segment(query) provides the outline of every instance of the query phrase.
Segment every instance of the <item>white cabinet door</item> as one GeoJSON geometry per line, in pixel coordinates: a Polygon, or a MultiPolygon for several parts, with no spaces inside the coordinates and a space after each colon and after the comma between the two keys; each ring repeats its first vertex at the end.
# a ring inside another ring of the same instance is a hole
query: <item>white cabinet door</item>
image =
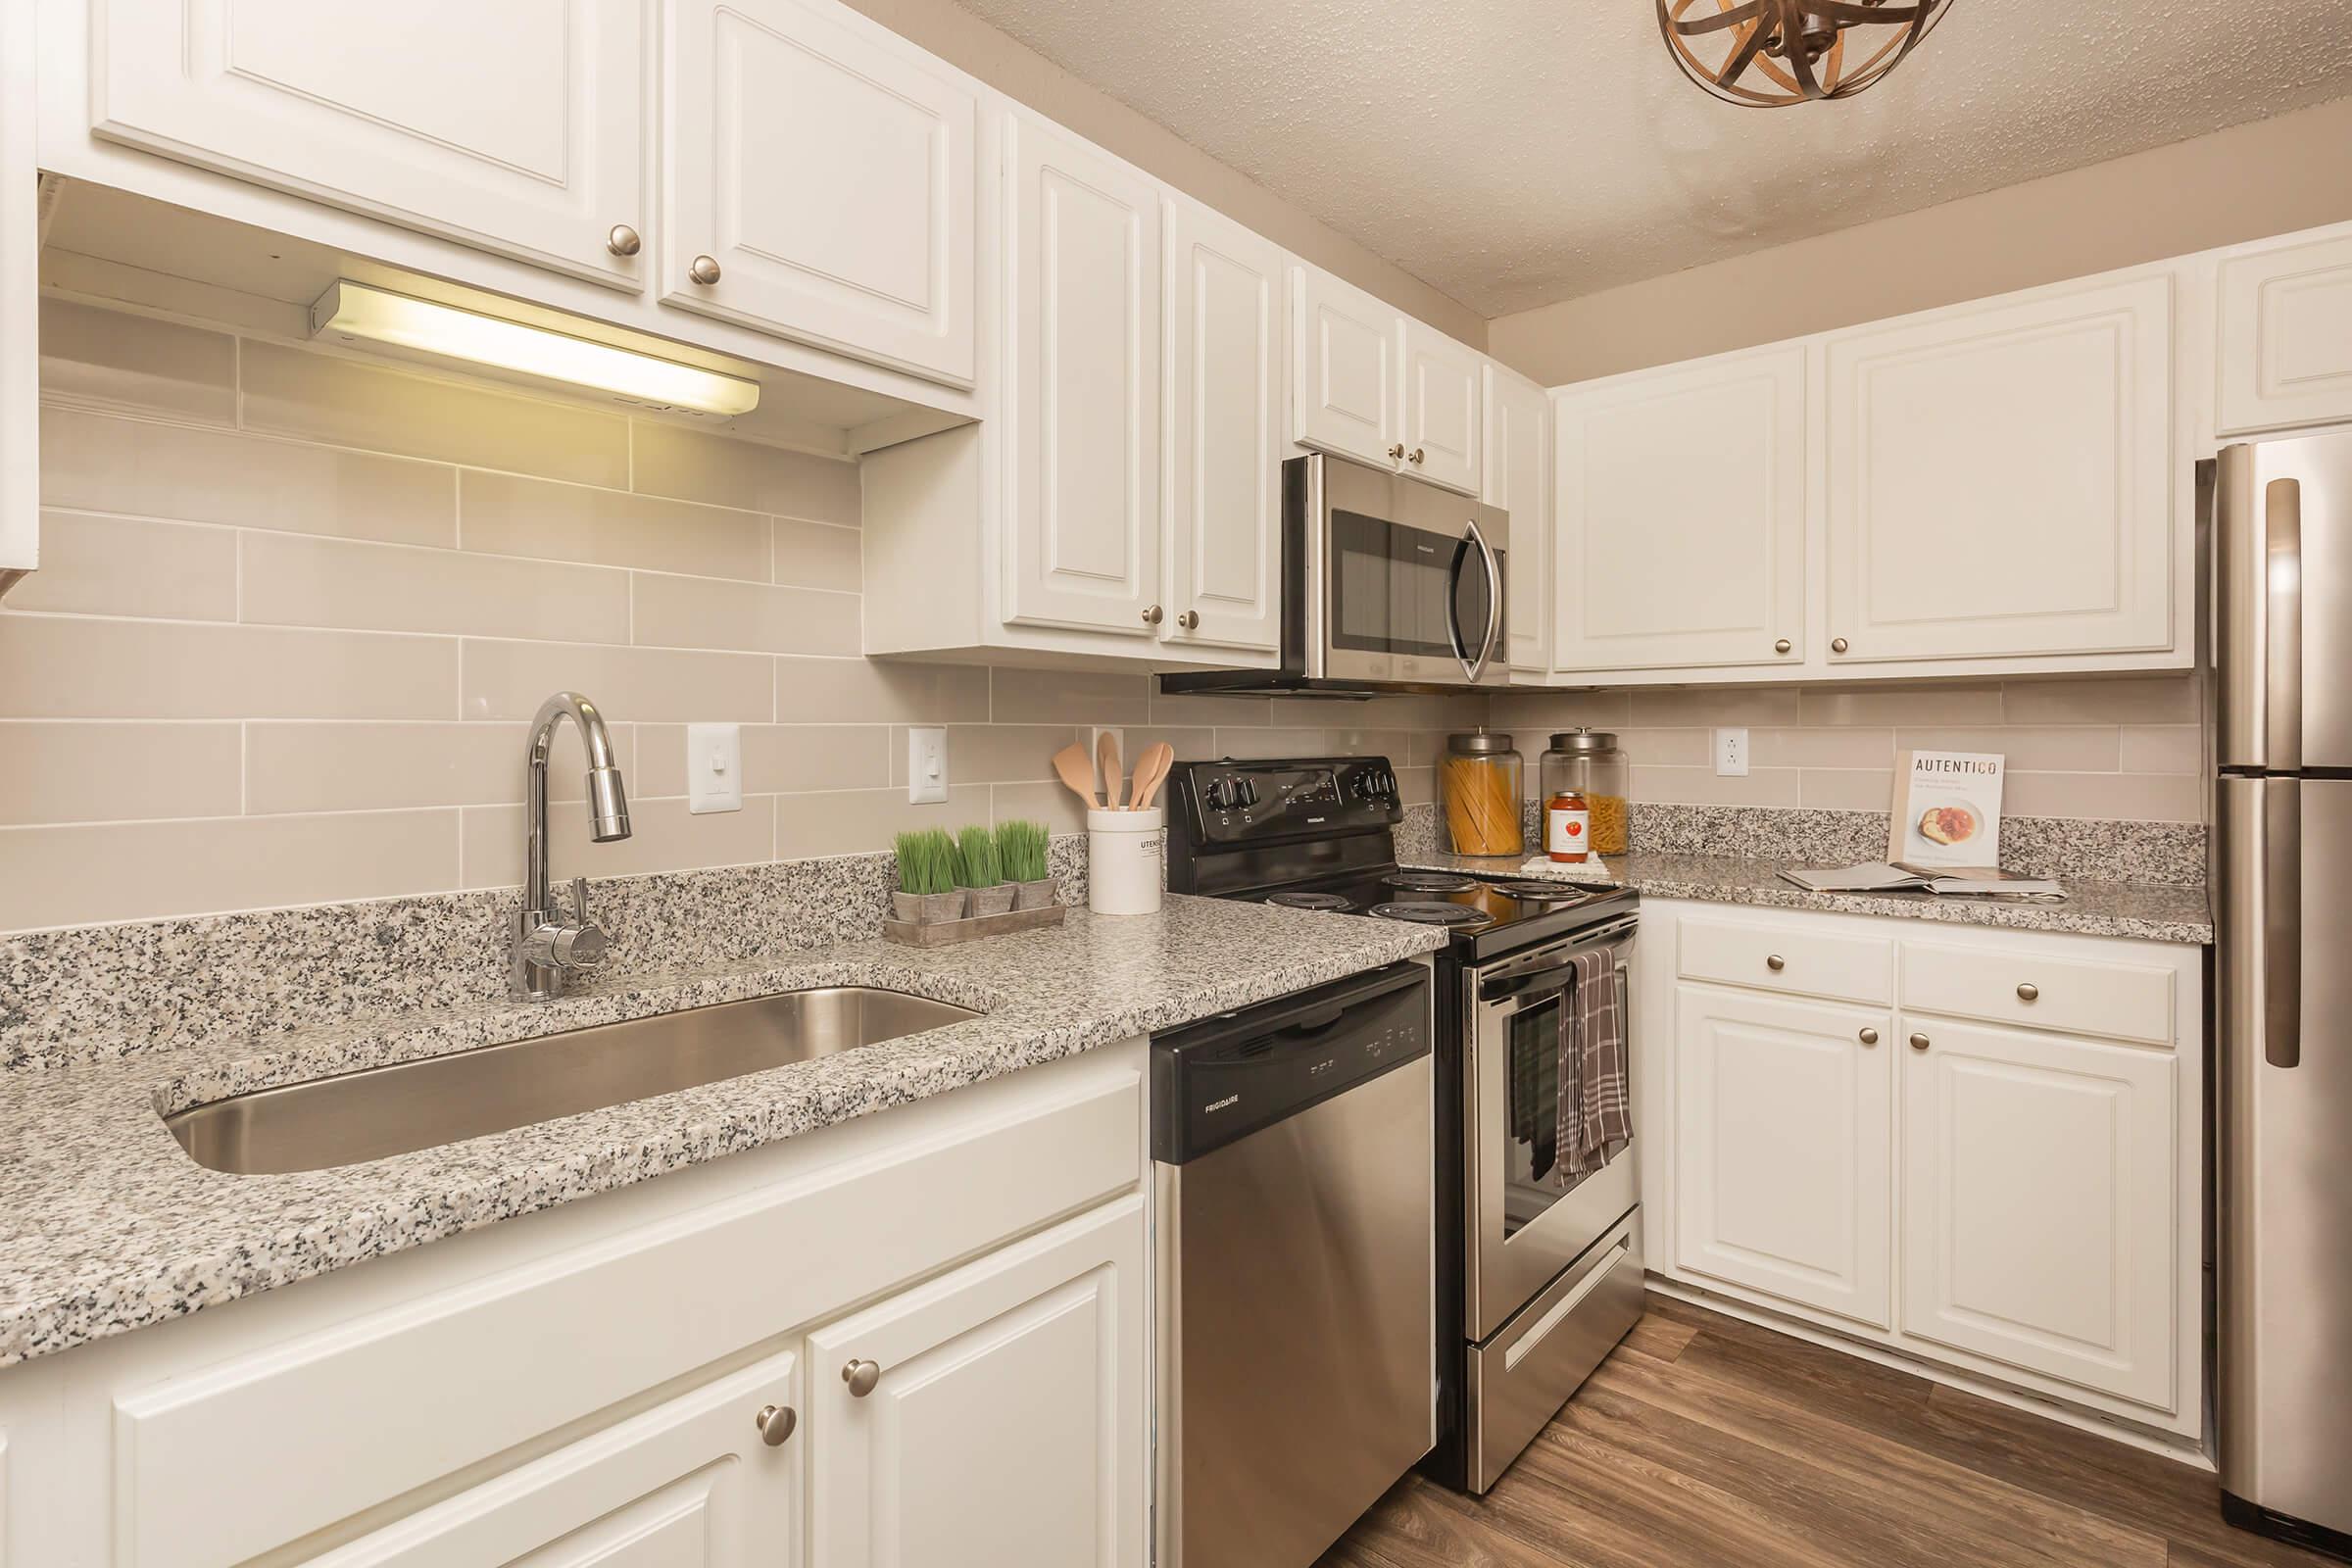
{"type": "Polygon", "coordinates": [[[788,1568],[798,1560],[800,1472],[807,1437],[792,1435],[801,1398],[797,1356],[788,1350],[690,1392],[306,1562],[308,1568],[788,1568]],[[788,1434],[776,1446],[764,1442],[766,1429],[788,1434]]]}
{"type": "Polygon", "coordinates": [[[1549,568],[1553,532],[1551,411],[1548,393],[1535,383],[1489,361],[1483,368],[1482,406],[1485,433],[1482,472],[1482,500],[1508,513],[1506,574],[1506,620],[1509,667],[1539,675],[1548,672],[1551,635],[1549,568]]]}
{"type": "Polygon", "coordinates": [[[1281,608],[1280,467],[1286,443],[1283,433],[1285,254],[1271,242],[1196,203],[1175,197],[1162,210],[1167,229],[1167,614],[1159,629],[1166,642],[1278,652],[1281,608]]]}
{"type": "Polygon", "coordinates": [[[2339,228],[2323,237],[2277,242],[2225,258],[2219,269],[2218,433],[2226,437],[2293,426],[2352,420],[2352,232],[2339,228]]]}
{"type": "Polygon", "coordinates": [[[1804,661],[1806,488],[1805,350],[1783,347],[1565,389],[1554,399],[1558,456],[1553,663],[1559,671],[1788,664],[1792,670],[1804,661]]]}
{"type": "Polygon", "coordinates": [[[1298,444],[1391,469],[1401,464],[1400,313],[1316,268],[1292,266],[1293,374],[1291,379],[1292,438],[1298,444]]]}
{"type": "Polygon", "coordinates": [[[1480,412],[1483,356],[1408,317],[1399,320],[1399,362],[1402,371],[1401,440],[1406,448],[1403,472],[1468,495],[1480,494],[1483,435],[1480,412]]]}
{"type": "Polygon", "coordinates": [[[1151,181],[1106,154],[1025,116],[1008,115],[1005,124],[1007,206],[1008,512],[1004,553],[1007,620],[1122,633],[1149,640],[1161,617],[1160,195],[1151,181]]]}
{"type": "Polygon", "coordinates": [[[2171,279],[2162,276],[2026,300],[1982,302],[1832,336],[1826,356],[1829,663],[2168,651],[2174,645],[2173,601],[2171,279]]]}
{"type": "Polygon", "coordinates": [[[395,8],[347,0],[97,0],[93,40],[91,125],[97,135],[581,276],[636,289],[651,252],[617,256],[607,240],[614,224],[648,229],[644,65],[654,46],[648,0],[412,0],[395,8]]]}
{"type": "Polygon", "coordinates": [[[1890,1018],[1885,1010],[1794,1002],[1685,984],[1676,990],[1676,1261],[1680,1267],[1878,1328],[1890,1324],[1892,1092],[1890,1018]]]}
{"type": "Polygon", "coordinates": [[[2165,1050],[2088,1042],[1911,1015],[1902,1070],[1904,1333],[2168,1411],[2177,1407],[2176,1351],[2176,1061],[2165,1050]]]}
{"type": "Polygon", "coordinates": [[[810,1335],[811,1560],[829,1568],[1139,1568],[1145,1558],[1146,1316],[1142,1199],[1129,1197],[810,1335]],[[871,1383],[850,1382],[843,1371],[873,1366],[871,1383]]]}
{"type": "Polygon", "coordinates": [[[970,83],[877,26],[827,0],[669,0],[663,125],[665,219],[661,246],[663,300],[957,384],[971,385],[975,372],[975,198],[977,96],[970,83]],[[701,256],[719,264],[715,282],[697,283],[690,270],[701,256]]]}

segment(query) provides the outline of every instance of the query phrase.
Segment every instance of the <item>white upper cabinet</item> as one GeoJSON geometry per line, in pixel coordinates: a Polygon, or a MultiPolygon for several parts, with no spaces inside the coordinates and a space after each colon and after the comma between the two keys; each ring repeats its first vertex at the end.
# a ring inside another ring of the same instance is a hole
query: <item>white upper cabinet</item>
{"type": "Polygon", "coordinates": [[[1161,594],[1161,213],[1158,187],[1123,163],[1035,119],[1014,113],[1005,119],[1007,235],[1005,321],[1008,514],[1004,555],[1008,621],[1153,637],[1166,612],[1161,594]]]}
{"type": "Polygon", "coordinates": [[[1549,568],[1553,528],[1551,408],[1548,393],[1533,382],[1491,362],[1484,367],[1482,407],[1485,434],[1481,472],[1483,501],[1508,513],[1506,574],[1506,621],[1510,668],[1540,675],[1549,671],[1551,632],[1549,568]]]}
{"type": "Polygon", "coordinates": [[[1483,356],[1410,318],[1399,318],[1402,399],[1400,439],[1405,447],[1403,472],[1468,495],[1479,495],[1484,433],[1480,411],[1483,356]]]}
{"type": "Polygon", "coordinates": [[[1282,427],[1286,364],[1284,252],[1271,242],[1192,201],[1172,197],[1162,207],[1166,232],[1166,359],[1167,606],[1160,632],[1166,642],[1271,652],[1279,650],[1281,602],[1280,471],[1286,440],[1282,427]]]}
{"type": "Polygon", "coordinates": [[[971,84],[886,30],[839,7],[782,0],[669,0],[663,122],[664,213],[660,250],[662,298],[666,301],[967,387],[975,378],[975,188],[978,101],[971,84]]]}
{"type": "Polygon", "coordinates": [[[1783,347],[1562,389],[1555,397],[1558,460],[1552,666],[1563,673],[1697,666],[1800,665],[1805,658],[1807,451],[1804,348],[1783,347]]]}
{"type": "Polygon", "coordinates": [[[1829,662],[2116,655],[2174,647],[2171,278],[2155,276],[2077,290],[1985,301],[1830,336],[1826,350],[1829,662]]]}
{"type": "Polygon", "coordinates": [[[639,287],[650,253],[613,243],[616,224],[641,233],[649,226],[644,81],[655,39],[646,0],[412,0],[394,9],[343,0],[94,0],[91,126],[99,136],[624,289],[639,287]]]}
{"type": "Polygon", "coordinates": [[[827,1568],[1142,1568],[1145,1558],[1146,1316],[1142,1199],[1134,1196],[868,1309],[810,1337],[811,1562],[827,1568]]]}
{"type": "Polygon", "coordinates": [[[1901,1328],[1905,1333],[2162,1410],[2177,1409],[2176,1237],[2195,1234],[2196,1216],[2176,1213],[2176,1060],[2170,1050],[2082,1041],[1907,1014],[1902,1082],[1904,1268],[1901,1328]]]}
{"type": "Polygon", "coordinates": [[[2219,269],[2218,431],[2224,438],[2271,429],[2352,420],[2352,230],[2338,227],[2319,236],[2270,242],[2226,256],[2219,269]]]}
{"type": "Polygon", "coordinates": [[[1875,1327],[1889,1325],[1891,1300],[1891,1024],[1886,1010],[1785,1000],[1684,984],[1675,989],[1675,1257],[1680,1267],[1875,1327]]]}
{"type": "Polygon", "coordinates": [[[1372,296],[1311,267],[1298,264],[1292,268],[1293,374],[1291,379],[1292,438],[1298,444],[1383,467],[1398,467],[1406,450],[1400,439],[1403,334],[1398,314],[1372,296]]]}

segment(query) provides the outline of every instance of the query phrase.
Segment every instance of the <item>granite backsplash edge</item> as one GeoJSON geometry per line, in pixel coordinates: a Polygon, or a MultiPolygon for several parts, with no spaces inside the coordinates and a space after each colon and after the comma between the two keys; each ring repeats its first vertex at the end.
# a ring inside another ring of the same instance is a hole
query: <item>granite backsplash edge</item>
{"type": "MultiPolygon", "coordinates": [[[[1630,848],[1646,853],[1722,856],[1836,866],[1879,859],[1886,856],[1890,818],[1887,812],[1633,802],[1629,810],[1630,848]]],[[[2004,816],[2001,824],[2002,865],[2010,870],[2059,879],[2183,887],[2204,887],[2207,868],[2207,828],[2189,823],[2004,816]]],[[[1409,807],[1397,831],[1400,846],[1445,850],[1442,815],[1433,805],[1409,807]]],[[[1531,855],[1537,845],[1536,808],[1531,802],[1526,826],[1531,855]]]]}
{"type": "MultiPolygon", "coordinates": [[[[508,888],[0,935],[0,1068],[53,1064],[182,1046],[227,1034],[257,1040],[304,1029],[503,1000],[509,921],[518,892],[508,888]]],[[[614,940],[610,970],[627,973],[679,972],[872,937],[888,911],[896,861],[886,852],[599,879],[591,884],[590,910],[614,940]]],[[[1051,866],[1066,904],[1084,905],[1087,894],[1087,840],[1064,834],[1051,843],[1051,866]]]]}

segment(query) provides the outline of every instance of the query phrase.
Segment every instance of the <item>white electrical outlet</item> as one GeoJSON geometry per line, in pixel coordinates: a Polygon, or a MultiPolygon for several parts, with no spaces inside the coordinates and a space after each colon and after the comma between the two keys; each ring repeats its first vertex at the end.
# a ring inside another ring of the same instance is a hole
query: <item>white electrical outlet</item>
{"type": "Polygon", "coordinates": [[[912,804],[936,804],[948,801],[947,733],[944,727],[914,726],[907,730],[907,763],[908,801],[912,804]]]}
{"type": "Polygon", "coordinates": [[[1744,728],[1719,728],[1714,731],[1715,747],[1715,771],[1718,776],[1747,776],[1749,769],[1749,750],[1748,731],[1744,728]]]}
{"type": "Polygon", "coordinates": [[[686,725],[686,764],[691,815],[738,811],[743,808],[740,727],[730,723],[700,723],[686,725]]]}

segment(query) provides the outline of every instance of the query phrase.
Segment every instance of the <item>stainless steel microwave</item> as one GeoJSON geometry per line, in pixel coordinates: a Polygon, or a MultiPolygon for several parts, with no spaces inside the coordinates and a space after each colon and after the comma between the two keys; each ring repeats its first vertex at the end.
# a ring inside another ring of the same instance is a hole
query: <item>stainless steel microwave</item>
{"type": "Polygon", "coordinates": [[[1508,684],[1506,602],[1508,514],[1418,479],[1332,456],[1316,454],[1287,460],[1282,472],[1282,644],[1279,668],[1165,674],[1160,677],[1162,691],[1266,692],[1346,697],[1399,690],[1451,691],[1508,684]]]}

